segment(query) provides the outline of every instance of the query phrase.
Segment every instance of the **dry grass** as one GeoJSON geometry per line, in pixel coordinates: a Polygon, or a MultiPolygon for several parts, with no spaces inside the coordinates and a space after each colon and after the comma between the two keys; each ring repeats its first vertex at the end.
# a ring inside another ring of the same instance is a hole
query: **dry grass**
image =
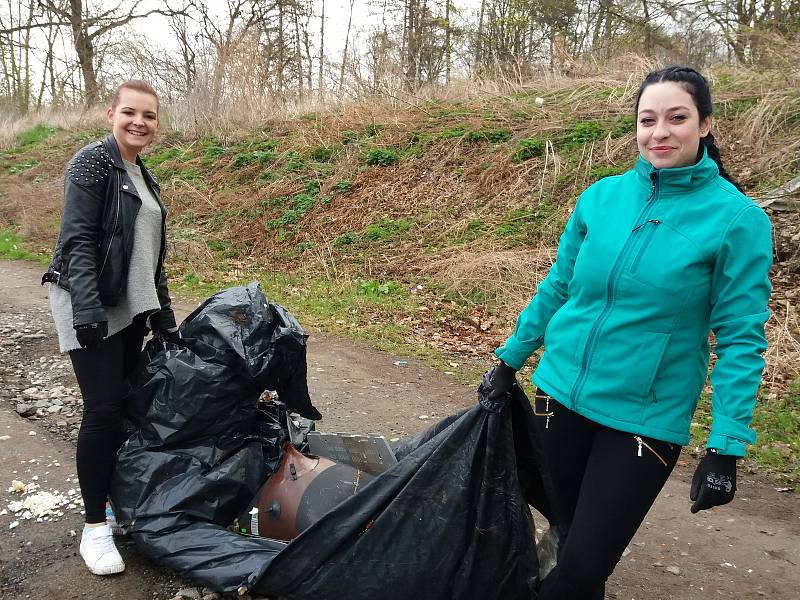
{"type": "Polygon", "coordinates": [[[539,250],[507,250],[472,252],[468,251],[456,253],[428,264],[422,271],[441,283],[450,292],[466,300],[478,297],[497,303],[500,310],[512,314],[518,314],[529,302],[536,288],[547,273],[555,258],[556,248],[543,248],[539,250]]]}
{"type": "Polygon", "coordinates": [[[785,304],[774,306],[772,315],[766,326],[768,348],[765,354],[766,367],[763,379],[765,385],[773,389],[783,389],[786,385],[800,376],[800,315],[794,303],[787,302],[785,304]]]}
{"type": "MultiPolygon", "coordinates": [[[[160,182],[171,211],[170,252],[174,265],[205,280],[242,273],[287,273],[335,281],[369,278],[407,283],[431,280],[475,310],[490,310],[510,321],[525,306],[553,260],[557,238],[579,193],[597,177],[597,167],[626,169],[637,156],[632,134],[605,137],[564,151],[557,138],[590,120],[606,124],[629,112],[641,76],[656,65],[630,54],[609,63],[589,59],[572,65],[568,75],[545,72],[521,84],[510,81],[455,81],[449,87],[428,88],[414,94],[388,89],[372,97],[349,101],[328,98],[326,102],[281,103],[262,95],[228,99],[214,115],[202,110],[203,97],[181,106],[165,106],[161,144],[186,149],[186,156],[162,163],[172,175],[160,182]],[[291,197],[304,191],[312,178],[322,183],[314,207],[298,217],[298,222],[282,232],[269,224],[291,208],[291,197]],[[269,138],[277,142],[275,162],[234,167],[237,145],[269,138]],[[545,218],[531,221],[529,235],[506,237],[496,233],[520,212],[547,208],[545,218]],[[386,221],[408,220],[408,229],[391,238],[368,243],[361,237],[367,227],[386,221]],[[365,155],[371,148],[392,149],[402,157],[398,164],[386,167],[366,166],[365,155]],[[511,139],[493,143],[448,134],[460,127],[465,131],[508,130],[511,139]],[[542,154],[517,163],[512,157],[519,141],[532,139],[545,141],[542,154]],[[209,163],[201,151],[203,137],[214,133],[227,151],[209,163]],[[308,156],[320,146],[336,152],[322,174],[308,156]],[[292,172],[281,171],[292,152],[303,158],[304,165],[292,172]],[[344,234],[359,236],[359,242],[344,246],[335,241],[344,234]],[[347,179],[353,186],[347,193],[335,192],[336,183],[347,179]],[[480,235],[470,236],[472,222],[480,223],[480,235]],[[370,124],[381,126],[372,135],[365,133],[370,124]],[[186,173],[201,173],[202,182],[186,173]],[[273,178],[260,178],[268,170],[273,178]]],[[[718,87],[715,99],[722,108],[714,126],[728,169],[749,189],[764,190],[796,173],[798,161],[798,72],[718,69],[708,74],[718,87]]],[[[15,222],[26,236],[51,244],[60,204],[60,176],[67,150],[16,176],[0,172],[0,185],[15,192],[6,193],[0,205],[0,222],[15,222]]],[[[778,387],[798,375],[800,336],[794,303],[778,306],[768,328],[770,343],[766,381],[778,387]]],[[[71,131],[103,123],[98,109],[92,118],[82,111],[42,115],[7,125],[0,141],[6,148],[17,133],[45,117],[45,122],[71,131]]],[[[780,286],[797,285],[794,276],[780,286]]]]}

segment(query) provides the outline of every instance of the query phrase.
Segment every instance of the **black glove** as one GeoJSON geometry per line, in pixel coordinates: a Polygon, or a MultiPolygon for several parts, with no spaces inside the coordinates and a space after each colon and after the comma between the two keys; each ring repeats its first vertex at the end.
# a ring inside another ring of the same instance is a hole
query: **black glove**
{"type": "Polygon", "coordinates": [[[734,497],[736,489],[736,457],[729,455],[720,455],[714,449],[709,449],[699,463],[692,479],[690,494],[690,499],[694,502],[690,509],[692,513],[729,503],[734,497]]]}
{"type": "Polygon", "coordinates": [[[497,364],[488,375],[488,382],[489,386],[488,399],[495,400],[503,396],[508,393],[516,382],[515,376],[516,370],[512,368],[502,361],[497,364]]]}
{"type": "Polygon", "coordinates": [[[100,321],[77,326],[75,328],[76,336],[81,348],[95,348],[108,335],[108,326],[106,321],[100,321]]]}

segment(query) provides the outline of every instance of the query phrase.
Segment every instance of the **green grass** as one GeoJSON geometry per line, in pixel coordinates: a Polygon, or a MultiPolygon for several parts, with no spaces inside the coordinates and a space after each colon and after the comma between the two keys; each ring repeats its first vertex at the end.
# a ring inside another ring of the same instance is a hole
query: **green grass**
{"type": "Polygon", "coordinates": [[[328,147],[322,146],[313,149],[310,153],[311,158],[315,161],[323,163],[330,161],[334,154],[335,150],[333,147],[328,147]]]}
{"type": "Polygon", "coordinates": [[[545,222],[552,218],[556,211],[556,207],[545,199],[536,206],[514,209],[509,211],[504,215],[502,220],[494,229],[495,235],[506,239],[508,247],[514,247],[522,245],[531,245],[540,241],[542,237],[542,232],[545,222]]]}
{"type": "Polygon", "coordinates": [[[14,230],[10,228],[4,227],[0,229],[0,258],[19,260],[29,260],[44,264],[49,264],[51,258],[50,254],[40,253],[31,249],[29,244],[14,230]]]}
{"type": "Polygon", "coordinates": [[[235,155],[232,163],[232,167],[237,168],[241,168],[254,163],[264,165],[276,160],[276,154],[269,150],[253,150],[255,151],[242,152],[235,155]]]}
{"type": "MultiPolygon", "coordinates": [[[[773,474],[777,474],[790,485],[800,484],[800,404],[800,380],[795,380],[782,396],[766,398],[762,395],[759,399],[754,410],[752,426],[757,433],[757,441],[753,446],[748,448],[747,458],[755,461],[760,467],[773,474]]],[[[704,448],[712,425],[711,402],[710,396],[704,393],[701,397],[692,424],[689,448],[704,448]]]]}
{"type": "Polygon", "coordinates": [[[510,130],[499,128],[481,128],[483,129],[469,131],[465,134],[465,138],[468,142],[475,143],[480,142],[497,143],[501,143],[511,140],[512,134],[510,130]]]}
{"type": "Polygon", "coordinates": [[[333,185],[333,190],[339,193],[346,193],[352,189],[353,185],[352,181],[346,180],[339,180],[333,185]]]}
{"type": "Polygon", "coordinates": [[[388,219],[383,219],[378,222],[370,224],[365,228],[361,235],[361,239],[367,242],[376,243],[383,243],[395,240],[400,238],[411,228],[412,224],[410,220],[405,218],[396,220],[388,219]]]}
{"type": "Polygon", "coordinates": [[[358,235],[354,232],[345,232],[340,235],[334,239],[333,244],[335,247],[339,248],[350,245],[356,243],[359,239],[358,235]]]}
{"type": "Polygon", "coordinates": [[[749,453],[761,467],[776,473],[781,473],[790,482],[794,484],[800,483],[800,379],[791,384],[782,396],[769,399],[763,398],[759,400],[754,414],[753,427],[758,432],[758,440],[749,453]]]}
{"type": "Polygon", "coordinates": [[[7,169],[10,174],[15,174],[35,167],[39,165],[39,161],[35,159],[29,159],[22,162],[12,165],[7,169]]]}
{"type": "Polygon", "coordinates": [[[593,180],[598,180],[605,177],[618,175],[624,173],[626,169],[617,166],[597,164],[590,169],[590,178],[593,180]]]}
{"type": "Polygon", "coordinates": [[[595,121],[585,121],[575,125],[573,129],[567,131],[558,138],[555,143],[558,149],[566,152],[573,151],[580,148],[587,143],[604,139],[609,133],[609,129],[602,123],[595,121]]]}
{"type": "Polygon", "coordinates": [[[16,146],[26,149],[31,146],[35,145],[46,139],[58,130],[57,128],[48,126],[43,123],[38,123],[33,127],[19,133],[16,137],[15,142],[16,146]]]}

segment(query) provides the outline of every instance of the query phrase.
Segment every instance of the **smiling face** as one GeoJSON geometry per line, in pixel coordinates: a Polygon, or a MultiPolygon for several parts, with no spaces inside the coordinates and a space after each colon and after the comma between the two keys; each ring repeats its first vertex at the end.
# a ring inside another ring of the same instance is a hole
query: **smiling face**
{"type": "Polygon", "coordinates": [[[124,88],[120,90],[117,105],[107,108],[107,118],[112,127],[112,132],[118,144],[122,158],[130,162],[134,162],[139,152],[152,142],[158,126],[158,101],[153,95],[133,89],[124,88]]]}
{"type": "Polygon", "coordinates": [[[674,82],[662,82],[652,84],[645,88],[640,97],[637,115],[637,143],[640,154],[657,169],[671,168],[688,166],[695,163],[701,138],[707,135],[711,126],[711,116],[701,119],[693,98],[682,85],[674,82]]]}

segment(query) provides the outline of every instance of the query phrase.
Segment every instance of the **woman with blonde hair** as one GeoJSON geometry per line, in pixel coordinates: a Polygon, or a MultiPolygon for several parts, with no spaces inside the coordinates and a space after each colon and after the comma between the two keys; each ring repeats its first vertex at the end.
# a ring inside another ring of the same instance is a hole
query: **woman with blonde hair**
{"type": "Polygon", "coordinates": [[[77,440],[77,472],[84,503],[86,523],[81,537],[80,552],[92,574],[107,575],[124,571],[124,563],[112,540],[113,512],[106,509],[115,454],[124,440],[123,400],[128,391],[127,378],[136,366],[148,327],[157,334],[172,335],[177,330],[164,271],[166,210],[161,200],[158,183],[142,163],[139,153],[152,142],[159,124],[159,102],[157,93],[146,81],[129,80],[118,87],[106,115],[112,131],[105,139],[88,144],[71,159],[65,172],[64,203],[59,235],[50,267],[42,279],[49,284],[49,297],[62,353],[68,351],[83,398],[83,416],[77,440]]]}

